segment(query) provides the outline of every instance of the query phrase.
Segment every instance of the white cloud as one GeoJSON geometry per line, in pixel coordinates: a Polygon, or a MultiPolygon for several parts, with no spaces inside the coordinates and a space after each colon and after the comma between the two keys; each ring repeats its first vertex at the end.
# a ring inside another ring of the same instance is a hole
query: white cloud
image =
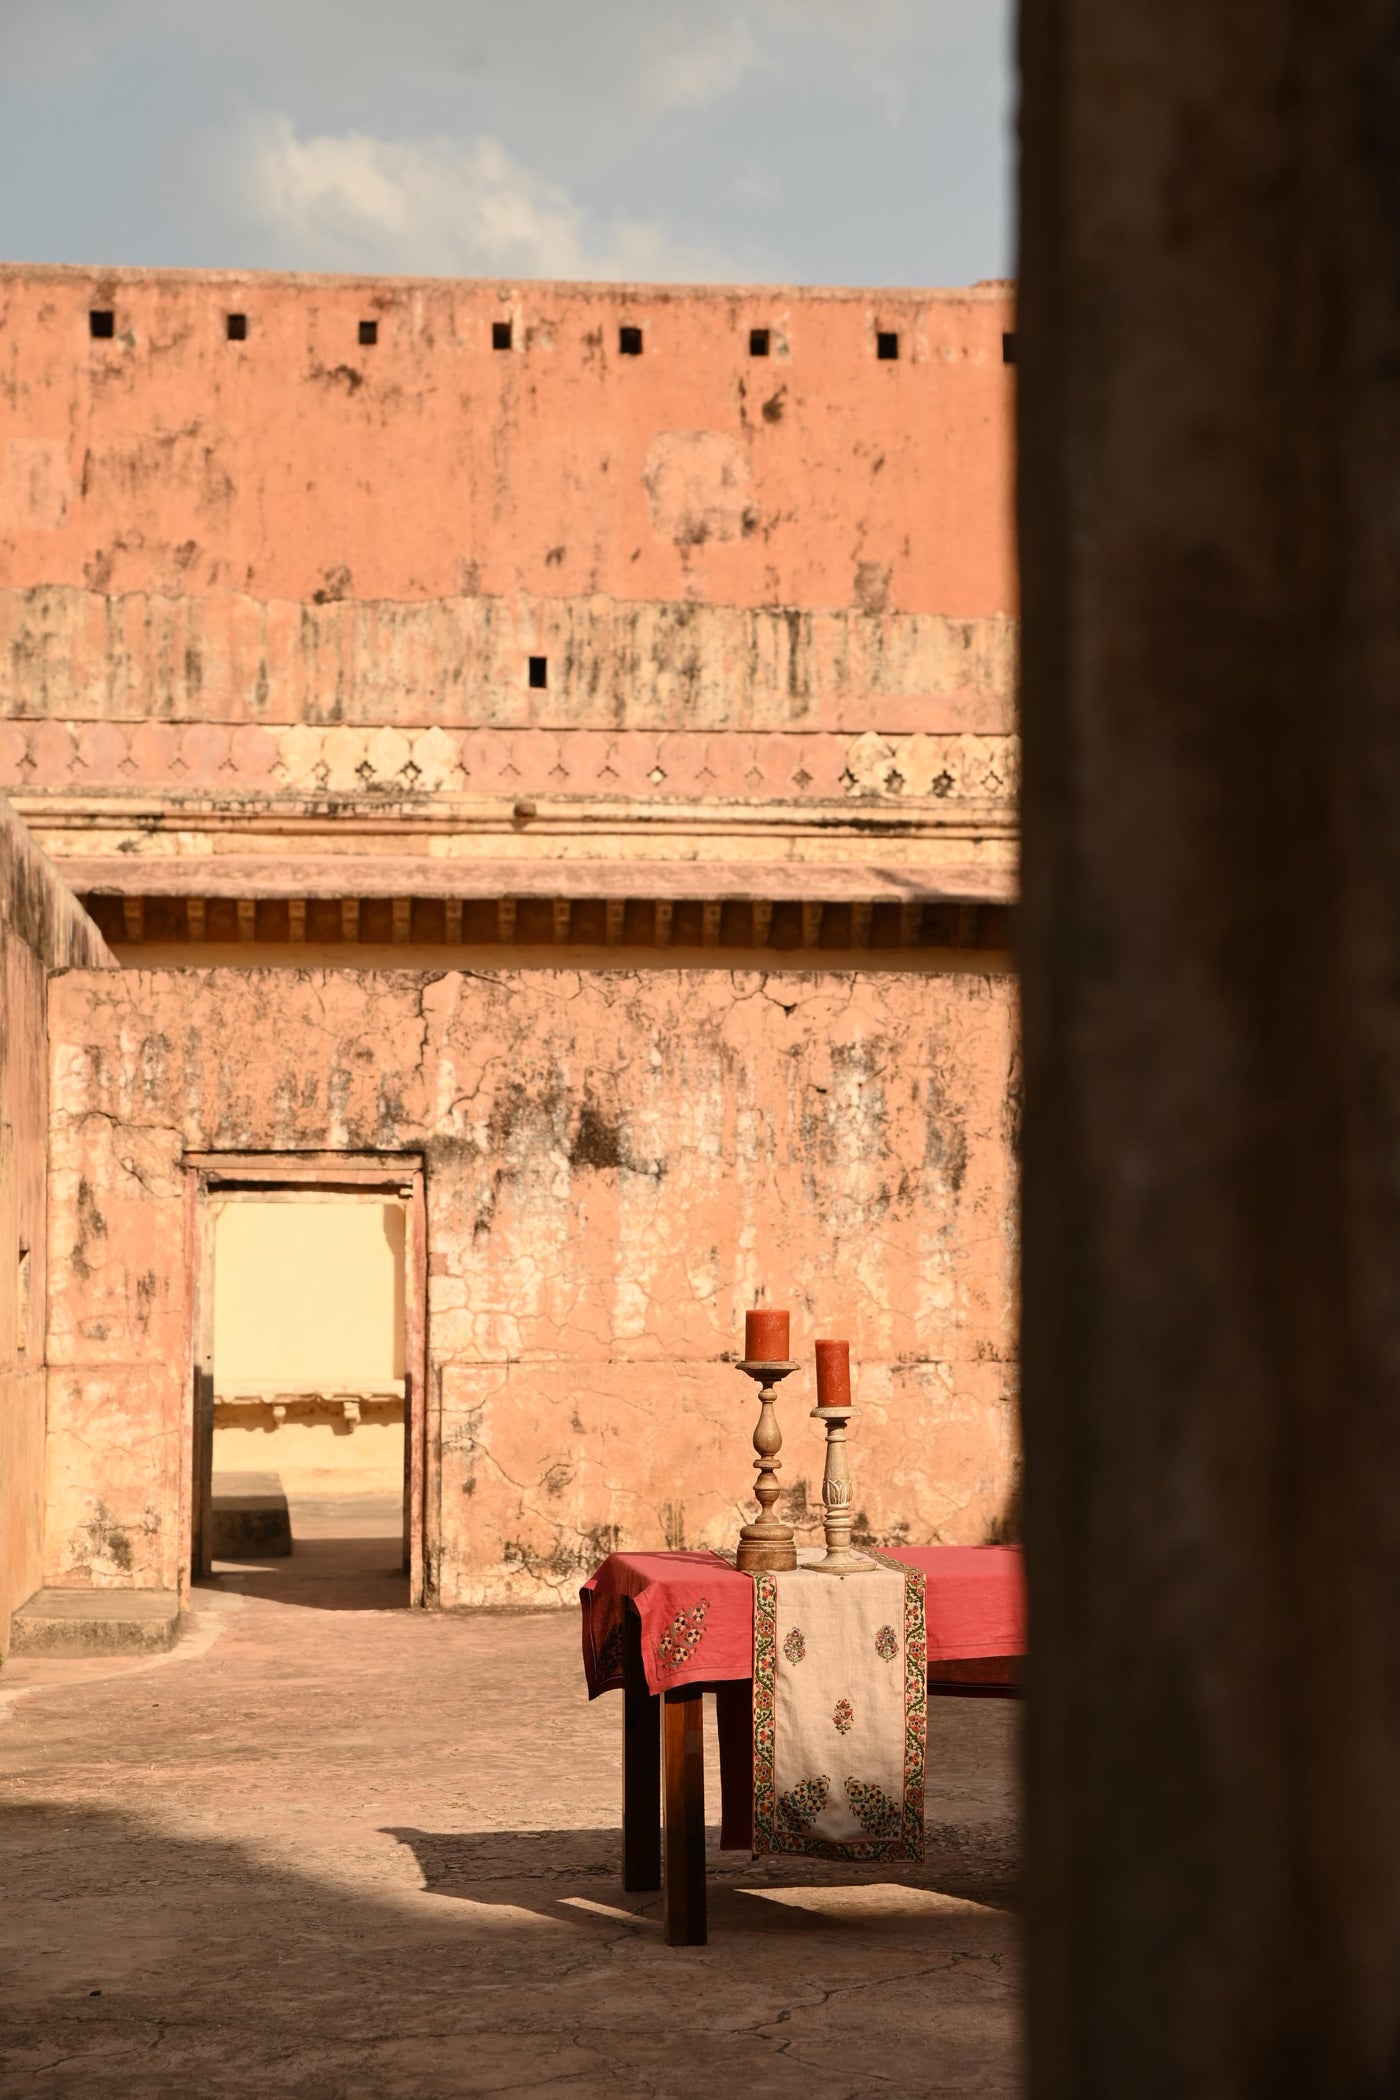
{"type": "Polygon", "coordinates": [[[565,188],[520,165],[498,140],[485,136],[465,144],[442,137],[419,141],[388,140],[357,131],[301,137],[286,114],[254,117],[217,154],[219,186],[227,206],[275,243],[285,266],[382,272],[563,278],[721,279],[744,274],[736,259],[673,237],[659,220],[619,214],[606,219],[578,203],[565,188]],[[229,191],[230,161],[236,171],[229,191]]]}
{"type": "Polygon", "coordinates": [[[260,267],[561,274],[658,279],[958,279],[1005,267],[1008,164],[1004,110],[1009,0],[391,0],[0,0],[0,241],[10,252],[80,258],[106,253],[163,262],[239,261],[260,267]]]}
{"type": "Polygon", "coordinates": [[[651,47],[646,66],[647,99],[659,115],[676,108],[705,106],[733,94],[749,75],[768,62],[744,10],[734,9],[725,20],[699,23],[692,16],[666,22],[658,17],[650,39],[651,47]]]}
{"type": "Polygon", "coordinates": [[[654,122],[673,110],[714,106],[754,77],[790,71],[796,51],[808,61],[836,60],[847,80],[885,97],[901,80],[899,61],[920,41],[939,36],[980,0],[704,0],[509,0],[394,0],[241,0],[236,8],[227,0],[0,0],[0,62],[13,78],[90,69],[128,43],[155,35],[223,67],[238,57],[285,84],[281,92],[361,94],[392,78],[487,80],[515,103],[535,95],[562,113],[570,102],[654,122]]]}
{"type": "Polygon", "coordinates": [[[784,202],[784,188],[780,179],[769,169],[750,159],[732,179],[729,186],[730,194],[743,204],[762,210],[773,210],[784,202]]]}

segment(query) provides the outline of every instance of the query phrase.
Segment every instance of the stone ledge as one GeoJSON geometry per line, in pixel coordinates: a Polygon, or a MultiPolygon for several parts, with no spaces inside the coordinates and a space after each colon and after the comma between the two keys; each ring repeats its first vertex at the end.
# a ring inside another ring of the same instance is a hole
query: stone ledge
{"type": "Polygon", "coordinates": [[[275,1473],[215,1476],[210,1505],[213,1558],[220,1560],[289,1556],[293,1550],[288,1502],[279,1477],[275,1473]]]}
{"type": "Polygon", "coordinates": [[[132,1589],[44,1589],[36,1592],[15,1611],[11,1625],[10,1654],[45,1658],[159,1652],[172,1649],[179,1634],[181,1614],[178,1592],[132,1589]]]}
{"type": "Polygon", "coordinates": [[[817,860],[668,859],[635,857],[626,861],[543,855],[480,858],[346,852],[300,855],[284,837],[274,853],[163,855],[69,853],[63,844],[53,856],[65,882],[81,896],[318,899],[462,898],[463,902],[501,899],[727,901],[1007,904],[1015,900],[1017,873],[1008,856],[903,862],[888,852],[883,859],[817,860]]]}

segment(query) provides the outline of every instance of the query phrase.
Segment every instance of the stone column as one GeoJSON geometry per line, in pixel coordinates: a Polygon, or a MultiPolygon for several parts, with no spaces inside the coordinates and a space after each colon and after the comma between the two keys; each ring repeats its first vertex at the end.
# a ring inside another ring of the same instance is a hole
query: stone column
{"type": "Polygon", "coordinates": [[[1025,1437],[1032,1614],[1028,1765],[1031,2085],[1035,2099],[1400,2094],[1400,7],[1395,0],[1025,0],[1019,403],[1024,614],[1025,1437]]]}

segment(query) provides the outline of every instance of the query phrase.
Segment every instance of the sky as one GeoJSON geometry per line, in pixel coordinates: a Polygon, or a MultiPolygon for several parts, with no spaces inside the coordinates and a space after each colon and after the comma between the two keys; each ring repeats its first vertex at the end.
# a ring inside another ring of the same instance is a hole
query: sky
{"type": "Polygon", "coordinates": [[[1011,0],[0,0],[0,259],[19,261],[636,280],[948,285],[1009,274],[1013,265],[1011,0]]]}

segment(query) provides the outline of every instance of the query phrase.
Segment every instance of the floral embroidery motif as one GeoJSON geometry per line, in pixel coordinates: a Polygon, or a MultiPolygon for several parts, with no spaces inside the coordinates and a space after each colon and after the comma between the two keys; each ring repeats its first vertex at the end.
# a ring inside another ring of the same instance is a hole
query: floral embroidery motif
{"type": "Polygon", "coordinates": [[[893,1839],[901,1835],[902,1807],[876,1784],[848,1777],[844,1784],[852,1811],[864,1831],[875,1837],[893,1839]]]}
{"type": "Polygon", "coordinates": [[[924,1820],[927,1708],[925,1585],[922,1576],[909,1569],[906,1574],[905,1607],[906,1732],[902,1844],[905,1856],[923,1860],[925,1848],[924,1820]]]}
{"type": "Polygon", "coordinates": [[[595,1665],[597,1680],[604,1682],[622,1672],[624,1660],[624,1623],[620,1618],[611,1628],[597,1652],[595,1665]]]}
{"type": "Polygon", "coordinates": [[[875,1637],[875,1649],[880,1658],[887,1662],[893,1661],[898,1653],[898,1637],[894,1628],[887,1624],[880,1628],[875,1637]]]}
{"type": "Polygon", "coordinates": [[[808,1830],[826,1805],[830,1784],[829,1779],[823,1775],[804,1780],[789,1792],[778,1797],[777,1814],[779,1823],[791,1833],[800,1836],[808,1830]]]}
{"type": "Polygon", "coordinates": [[[789,1663],[795,1664],[804,1659],[806,1652],[805,1636],[800,1628],[793,1628],[786,1636],[783,1643],[783,1652],[789,1663]]]}
{"type": "Polygon", "coordinates": [[[851,1702],[844,1698],[837,1702],[833,1712],[833,1725],[839,1733],[844,1734],[850,1732],[854,1722],[854,1715],[851,1702]]]}
{"type": "MultiPolygon", "coordinates": [[[[926,1678],[925,1584],[922,1573],[886,1559],[877,1551],[871,1555],[884,1566],[897,1569],[904,1578],[904,1739],[903,1804],[887,1795],[896,1818],[887,1836],[863,1829],[859,1838],[844,1840],[825,1839],[804,1825],[794,1825],[779,1805],[806,1793],[803,1786],[780,1798],[775,1785],[776,1688],[780,1649],[777,1633],[777,1576],[766,1572],[755,1577],[753,1713],[754,1783],[754,1838],[756,1854],[787,1854],[854,1862],[882,1860],[921,1860],[925,1857],[924,1814],[927,1697],[926,1678]]],[[[859,1796],[868,1814],[881,1812],[868,1792],[859,1796]]],[[[849,1785],[853,1813],[861,1820],[849,1785]]]]}
{"type": "Polygon", "coordinates": [[[689,1661],[704,1634],[706,1617],[710,1607],[709,1600],[701,1599],[688,1611],[678,1611],[658,1641],[658,1658],[661,1668],[676,1669],[689,1661]]]}
{"type": "Polygon", "coordinates": [[[754,1752],[754,1834],[756,1851],[801,1850],[800,1843],[789,1839],[785,1847],[781,1841],[787,1835],[778,1821],[774,1778],[775,1744],[774,1714],[777,1659],[776,1620],[776,1582],[772,1574],[760,1574],[755,1581],[754,1622],[753,1732],[754,1752]]]}

